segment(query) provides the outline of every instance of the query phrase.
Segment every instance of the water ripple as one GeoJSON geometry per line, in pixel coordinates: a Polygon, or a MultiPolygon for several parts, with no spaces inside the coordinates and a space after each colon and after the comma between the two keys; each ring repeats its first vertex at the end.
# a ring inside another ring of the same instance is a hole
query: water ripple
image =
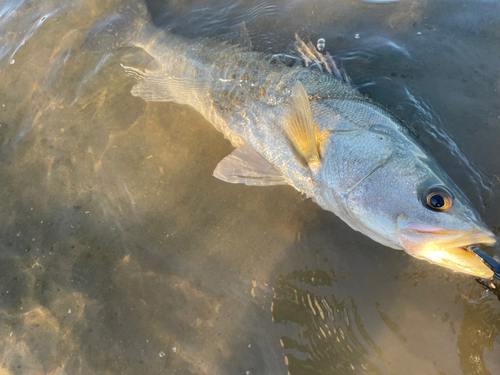
{"type": "Polygon", "coordinates": [[[484,204],[481,192],[481,188],[485,191],[489,191],[493,185],[493,183],[480,168],[475,165],[470,161],[451,136],[444,131],[444,127],[440,118],[433,110],[431,106],[427,104],[423,98],[414,96],[405,86],[404,89],[408,98],[408,99],[417,111],[416,119],[426,126],[426,131],[435,139],[442,144],[444,144],[458,160],[459,163],[466,168],[469,179],[472,181],[482,205],[484,204]]]}
{"type": "Polygon", "coordinates": [[[266,17],[274,17],[282,13],[282,4],[279,5],[274,3],[270,3],[264,0],[258,4],[251,8],[246,11],[246,16],[249,21],[259,18],[266,17]]]}
{"type": "Polygon", "coordinates": [[[325,369],[330,373],[379,373],[378,369],[371,359],[374,352],[379,359],[383,359],[382,352],[367,332],[357,311],[357,307],[352,298],[348,297],[342,298],[331,294],[332,281],[326,272],[319,270],[305,270],[279,276],[274,286],[275,296],[273,300],[273,322],[278,323],[293,323],[289,326],[285,324],[285,332],[281,337],[280,342],[285,352],[285,360],[289,373],[324,373],[325,369]]]}
{"type": "Polygon", "coordinates": [[[178,33],[186,32],[186,22],[189,26],[189,30],[190,36],[208,36],[223,35],[230,32],[234,26],[243,22],[250,24],[255,21],[277,19],[281,17],[285,11],[294,6],[294,4],[280,3],[277,1],[271,1],[261,0],[255,3],[248,5],[237,2],[228,0],[224,1],[220,1],[208,7],[205,5],[191,8],[188,20],[183,17],[173,17],[161,26],[168,29],[173,29],[178,33]]]}
{"type": "Polygon", "coordinates": [[[44,6],[34,7],[30,7],[27,3],[22,1],[17,3],[14,2],[8,3],[0,10],[0,28],[9,31],[3,35],[0,39],[2,46],[0,49],[0,61],[8,56],[8,63],[15,63],[14,56],[18,51],[35,33],[38,29],[48,18],[53,16],[67,6],[62,6],[50,4],[44,4],[44,6]],[[18,22],[21,17],[23,19],[23,23],[18,22]],[[26,25],[32,25],[27,28],[26,25]]]}

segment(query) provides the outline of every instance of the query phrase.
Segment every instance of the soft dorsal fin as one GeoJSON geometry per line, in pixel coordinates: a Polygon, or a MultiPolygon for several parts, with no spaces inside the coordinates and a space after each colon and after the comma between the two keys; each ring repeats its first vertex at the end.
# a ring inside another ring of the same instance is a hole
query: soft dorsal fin
{"type": "Polygon", "coordinates": [[[287,183],[282,174],[278,171],[249,145],[244,144],[222,160],[217,166],[213,173],[214,176],[220,180],[232,183],[243,183],[247,185],[267,186],[276,185],[286,185],[287,183]]]}
{"type": "Polygon", "coordinates": [[[285,129],[288,139],[294,150],[311,168],[319,164],[321,160],[318,149],[319,139],[319,134],[317,134],[317,127],[314,122],[311,113],[308,96],[301,82],[297,81],[294,86],[291,97],[290,104],[287,110],[285,118],[285,129]]]}

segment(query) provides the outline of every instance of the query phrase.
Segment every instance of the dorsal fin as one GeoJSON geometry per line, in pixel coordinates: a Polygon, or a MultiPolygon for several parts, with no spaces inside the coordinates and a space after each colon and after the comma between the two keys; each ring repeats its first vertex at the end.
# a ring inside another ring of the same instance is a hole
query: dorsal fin
{"type": "Polygon", "coordinates": [[[341,64],[336,63],[328,52],[326,52],[326,56],[319,52],[313,44],[310,41],[306,44],[296,33],[294,45],[296,52],[300,57],[306,67],[316,68],[329,73],[336,77],[340,81],[350,84],[351,82],[341,64]]]}
{"type": "Polygon", "coordinates": [[[287,137],[295,152],[313,169],[317,167],[321,161],[318,149],[318,145],[319,135],[311,114],[308,95],[300,81],[297,81],[293,88],[290,103],[285,116],[285,130],[287,137]]]}

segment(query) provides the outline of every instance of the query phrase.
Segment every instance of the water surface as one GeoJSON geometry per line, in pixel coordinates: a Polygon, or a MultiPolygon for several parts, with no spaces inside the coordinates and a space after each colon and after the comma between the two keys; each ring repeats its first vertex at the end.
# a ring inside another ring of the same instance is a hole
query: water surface
{"type": "MultiPolygon", "coordinates": [[[[500,373],[500,298],[474,280],[374,243],[287,186],[255,187],[227,184],[210,175],[218,162],[232,151],[231,145],[191,108],[171,103],[147,103],[129,93],[135,81],[125,76],[119,62],[135,57],[131,49],[95,53],[80,48],[93,24],[114,17],[120,1],[79,0],[75,1],[4,1],[0,8],[0,316],[0,374],[222,374],[496,374],[500,373]]],[[[500,223],[500,154],[496,151],[500,138],[500,6],[493,2],[390,2],[218,0],[168,1],[146,1],[155,26],[192,38],[208,37],[231,40],[239,23],[245,21],[254,49],[266,53],[288,52],[295,33],[315,41],[325,37],[327,50],[344,64],[355,85],[405,122],[413,130],[478,209],[487,224],[498,234],[500,223]]],[[[498,247],[487,251],[500,256],[498,247]]]]}

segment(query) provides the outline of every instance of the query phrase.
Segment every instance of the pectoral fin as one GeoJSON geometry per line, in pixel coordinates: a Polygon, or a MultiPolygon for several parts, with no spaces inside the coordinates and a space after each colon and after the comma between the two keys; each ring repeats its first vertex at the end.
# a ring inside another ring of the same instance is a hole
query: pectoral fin
{"type": "Polygon", "coordinates": [[[228,156],[223,159],[214,170],[213,175],[220,180],[232,183],[243,183],[247,185],[259,186],[286,185],[287,183],[284,177],[268,162],[261,156],[250,146],[246,144],[235,150],[228,156]]]}
{"type": "Polygon", "coordinates": [[[318,149],[320,139],[320,135],[316,125],[313,120],[311,113],[308,96],[301,82],[297,80],[292,92],[290,104],[285,117],[285,130],[287,137],[295,152],[302,159],[312,168],[318,165],[321,160],[318,149]]]}

